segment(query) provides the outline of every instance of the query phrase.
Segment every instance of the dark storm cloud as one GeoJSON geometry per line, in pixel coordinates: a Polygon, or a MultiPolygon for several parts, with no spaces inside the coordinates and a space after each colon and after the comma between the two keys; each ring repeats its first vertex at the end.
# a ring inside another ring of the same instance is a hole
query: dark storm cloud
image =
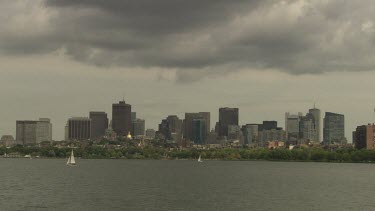
{"type": "MultiPolygon", "coordinates": [[[[373,70],[375,65],[374,35],[375,5],[374,1],[251,1],[206,0],[202,1],[163,0],[159,1],[143,0],[132,1],[108,0],[49,0],[41,2],[40,7],[33,6],[34,11],[43,10],[41,18],[31,12],[31,21],[27,19],[26,23],[32,24],[36,22],[36,27],[17,28],[15,31],[12,26],[5,27],[5,32],[0,32],[0,51],[7,54],[28,53],[46,53],[59,50],[78,61],[101,66],[150,67],[173,68],[177,70],[177,79],[184,81],[194,80],[207,75],[223,74],[241,69],[276,69],[293,74],[316,73],[331,71],[354,71],[373,70]]],[[[0,17],[4,24],[20,24],[24,23],[9,15],[8,19],[0,17]]],[[[14,8],[19,8],[21,4],[15,4],[14,8]]]]}

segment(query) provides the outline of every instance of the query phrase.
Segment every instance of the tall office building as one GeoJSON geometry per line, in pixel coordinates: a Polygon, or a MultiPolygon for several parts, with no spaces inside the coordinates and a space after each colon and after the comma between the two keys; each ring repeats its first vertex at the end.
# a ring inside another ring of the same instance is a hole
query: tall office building
{"type": "Polygon", "coordinates": [[[206,124],[205,119],[193,119],[192,122],[192,139],[191,139],[194,143],[195,144],[199,144],[201,145],[206,143],[206,139],[208,134],[207,133],[206,128],[206,124]]]}
{"type": "Polygon", "coordinates": [[[91,121],[89,118],[83,117],[73,117],[68,120],[66,128],[66,139],[69,140],[86,140],[90,139],[91,135],[91,121]]]}
{"type": "Polygon", "coordinates": [[[239,109],[237,108],[231,108],[225,107],[223,108],[219,108],[219,120],[218,127],[219,131],[218,132],[219,136],[228,136],[228,126],[231,125],[238,125],[239,123],[239,109]]]}
{"type": "Polygon", "coordinates": [[[355,129],[357,130],[353,132],[353,142],[356,148],[359,149],[371,149],[369,150],[375,149],[375,125],[373,124],[370,124],[366,125],[359,126],[355,129]]]}
{"type": "Polygon", "coordinates": [[[147,129],[146,132],[146,137],[150,139],[151,139],[155,138],[155,133],[157,132],[153,129],[147,129]]]}
{"type": "Polygon", "coordinates": [[[285,115],[285,123],[286,139],[289,140],[289,139],[293,140],[297,140],[299,139],[300,129],[300,120],[302,116],[302,113],[300,112],[297,114],[291,114],[288,112],[286,112],[285,115]]]}
{"type": "Polygon", "coordinates": [[[319,143],[321,142],[321,113],[319,109],[315,108],[315,105],[314,108],[310,109],[309,108],[309,113],[314,117],[314,121],[315,129],[316,133],[314,142],[319,143]]]}
{"type": "Polygon", "coordinates": [[[210,112],[200,112],[198,113],[185,113],[184,127],[184,137],[187,139],[192,141],[193,139],[193,120],[196,119],[201,119],[205,120],[205,134],[208,135],[210,131],[210,112]]]}
{"type": "Polygon", "coordinates": [[[176,116],[178,115],[169,115],[167,118],[162,120],[161,124],[159,124],[159,130],[158,132],[164,136],[166,140],[173,140],[177,141],[181,139],[182,134],[183,130],[183,121],[176,116]]]}
{"type": "Polygon", "coordinates": [[[244,137],[244,144],[249,145],[253,145],[257,143],[258,137],[258,124],[245,124],[247,125],[243,125],[241,129],[244,137]]]}
{"type": "Polygon", "coordinates": [[[108,127],[108,120],[107,113],[103,112],[95,112],[93,111],[89,113],[89,117],[91,121],[91,139],[99,139],[105,136],[105,132],[108,127]]]}
{"type": "Polygon", "coordinates": [[[139,136],[144,136],[145,134],[145,120],[143,119],[136,119],[132,121],[132,134],[134,137],[139,136]]]}
{"type": "Polygon", "coordinates": [[[345,133],[344,126],[344,115],[330,112],[325,112],[325,115],[323,123],[323,140],[324,144],[332,144],[336,143],[341,144],[346,143],[345,133]]]}
{"type": "Polygon", "coordinates": [[[130,104],[126,104],[125,101],[120,101],[119,103],[115,104],[112,105],[112,127],[118,136],[125,136],[130,132],[131,132],[132,127],[131,118],[131,106],[130,104]]]}
{"type": "Polygon", "coordinates": [[[275,131],[278,127],[277,126],[277,121],[263,121],[262,128],[262,130],[270,130],[275,129],[275,131]]]}
{"type": "Polygon", "coordinates": [[[137,117],[136,112],[131,112],[131,119],[132,121],[137,119],[137,117]]]}
{"type": "Polygon", "coordinates": [[[316,129],[315,120],[314,116],[310,113],[307,113],[306,116],[301,117],[300,122],[300,138],[306,141],[307,142],[312,143],[310,142],[316,143],[320,143],[318,142],[317,141],[317,134],[316,129]]]}
{"type": "Polygon", "coordinates": [[[51,124],[49,119],[47,118],[40,118],[39,121],[17,121],[16,124],[16,143],[19,144],[25,145],[32,144],[36,144],[40,143],[44,141],[52,141],[52,124],[51,124]]]}

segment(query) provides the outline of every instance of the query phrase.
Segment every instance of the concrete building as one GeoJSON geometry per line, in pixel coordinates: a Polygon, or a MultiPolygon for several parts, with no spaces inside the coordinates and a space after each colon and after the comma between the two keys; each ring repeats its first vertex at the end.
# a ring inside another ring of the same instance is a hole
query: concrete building
{"type": "Polygon", "coordinates": [[[132,127],[131,118],[131,106],[130,104],[126,104],[125,101],[120,101],[120,102],[116,104],[112,104],[112,127],[118,136],[127,136],[129,132],[131,132],[132,127]]]}
{"type": "Polygon", "coordinates": [[[200,112],[198,113],[185,113],[184,126],[184,137],[189,140],[192,141],[193,139],[193,120],[197,119],[201,119],[205,120],[205,134],[208,135],[210,131],[210,112],[200,112]]]}
{"type": "Polygon", "coordinates": [[[145,134],[145,120],[143,119],[136,119],[132,121],[132,135],[136,137],[139,136],[144,136],[145,134]]]}
{"type": "Polygon", "coordinates": [[[219,108],[219,113],[218,132],[219,136],[228,136],[228,126],[231,125],[239,125],[239,109],[237,108],[231,108],[226,107],[222,108],[219,108]]]}
{"type": "Polygon", "coordinates": [[[239,140],[242,135],[241,133],[242,133],[241,129],[239,125],[228,125],[228,130],[227,135],[228,133],[227,139],[232,140],[239,140]]]}
{"type": "Polygon", "coordinates": [[[167,140],[180,141],[182,136],[183,128],[183,121],[180,119],[179,119],[177,115],[169,115],[165,120],[164,118],[160,124],[159,123],[159,128],[158,132],[163,135],[163,137],[167,140]]]}
{"type": "Polygon", "coordinates": [[[255,145],[258,141],[258,124],[245,124],[247,125],[243,125],[241,129],[244,137],[244,144],[247,145],[255,145]]]}
{"type": "Polygon", "coordinates": [[[353,142],[355,146],[355,148],[360,149],[368,149],[372,150],[375,149],[375,125],[373,124],[370,124],[366,125],[359,126],[355,129],[357,130],[353,132],[353,142]]]}
{"type": "Polygon", "coordinates": [[[147,129],[146,132],[146,137],[150,139],[154,139],[155,137],[155,133],[157,132],[153,129],[147,129]]]}
{"type": "Polygon", "coordinates": [[[91,136],[91,121],[89,118],[85,117],[73,117],[68,120],[66,130],[67,134],[66,135],[67,140],[89,140],[91,136]]]}
{"type": "Polygon", "coordinates": [[[13,136],[11,135],[3,135],[0,140],[0,144],[3,146],[7,147],[11,147],[17,144],[16,143],[16,142],[13,136]]]}
{"type": "Polygon", "coordinates": [[[272,129],[276,130],[278,128],[277,125],[277,121],[273,121],[273,120],[271,121],[263,121],[262,128],[262,130],[274,130],[272,129]]]}
{"type": "Polygon", "coordinates": [[[325,112],[325,115],[323,123],[323,140],[324,144],[344,144],[347,142],[345,136],[345,129],[344,115],[330,112],[325,112]]]}
{"type": "Polygon", "coordinates": [[[107,113],[103,112],[97,112],[93,111],[89,113],[89,117],[91,121],[91,139],[96,140],[101,138],[105,136],[105,132],[108,127],[108,123],[109,121],[107,115],[107,113]]]}
{"type": "Polygon", "coordinates": [[[23,145],[34,144],[38,144],[44,141],[52,141],[52,125],[49,118],[40,118],[39,121],[28,121],[30,120],[22,121],[17,121],[16,124],[16,143],[19,144],[23,145]]]}
{"type": "Polygon", "coordinates": [[[259,140],[259,146],[263,147],[267,146],[267,142],[272,141],[285,142],[286,140],[286,132],[280,128],[277,129],[265,130],[260,131],[258,136],[259,140]]]}

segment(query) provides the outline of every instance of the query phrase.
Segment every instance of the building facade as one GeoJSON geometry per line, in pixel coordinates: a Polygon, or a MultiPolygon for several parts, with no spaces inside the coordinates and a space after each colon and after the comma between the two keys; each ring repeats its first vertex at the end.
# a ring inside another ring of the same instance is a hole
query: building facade
{"type": "Polygon", "coordinates": [[[145,134],[145,120],[143,119],[136,119],[132,121],[132,135],[136,137],[139,136],[144,136],[145,134]]]}
{"type": "Polygon", "coordinates": [[[99,139],[105,136],[105,133],[108,127],[109,120],[108,119],[107,113],[103,112],[97,112],[93,111],[89,113],[89,117],[91,121],[91,139],[95,140],[98,139],[99,139]]]}
{"type": "Polygon", "coordinates": [[[201,112],[197,113],[185,113],[184,126],[184,135],[185,139],[187,139],[191,141],[193,141],[193,120],[198,119],[203,119],[205,122],[205,134],[208,135],[210,131],[210,112],[201,112]]]}
{"type": "Polygon", "coordinates": [[[197,144],[202,145],[206,143],[206,139],[208,134],[207,133],[206,128],[206,124],[205,119],[193,119],[192,124],[192,140],[194,144],[197,144]]]}
{"type": "Polygon", "coordinates": [[[344,144],[346,143],[345,132],[345,126],[344,115],[330,112],[325,112],[325,115],[323,123],[323,140],[324,144],[344,144]]]}
{"type": "Polygon", "coordinates": [[[49,118],[40,118],[39,121],[28,121],[30,120],[22,121],[17,121],[16,124],[16,143],[21,145],[38,144],[44,141],[52,141],[52,125],[49,118]]]}
{"type": "Polygon", "coordinates": [[[131,106],[130,104],[126,104],[125,101],[120,101],[120,102],[116,104],[112,104],[112,127],[118,136],[124,136],[128,135],[129,131],[130,133],[132,128],[131,115],[131,106]]]}
{"type": "Polygon", "coordinates": [[[219,114],[218,131],[217,131],[219,136],[223,137],[224,136],[228,136],[228,126],[231,125],[239,125],[239,109],[237,108],[231,108],[225,107],[223,108],[219,108],[219,114]]]}
{"type": "Polygon", "coordinates": [[[91,136],[91,121],[89,118],[85,117],[73,117],[68,120],[66,128],[66,139],[69,140],[89,140],[91,136]]]}
{"type": "Polygon", "coordinates": [[[366,125],[359,126],[355,129],[357,130],[353,132],[353,142],[355,146],[355,148],[360,149],[368,149],[370,150],[375,149],[375,125],[373,124],[370,124],[366,125]]]}

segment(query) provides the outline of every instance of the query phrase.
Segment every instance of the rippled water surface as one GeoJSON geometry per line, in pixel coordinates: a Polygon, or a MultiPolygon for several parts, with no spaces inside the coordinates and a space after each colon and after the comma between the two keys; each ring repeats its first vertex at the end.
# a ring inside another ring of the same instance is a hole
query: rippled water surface
{"type": "Polygon", "coordinates": [[[0,200],[1,210],[375,210],[375,201],[372,196],[375,192],[375,165],[369,164],[302,163],[285,162],[207,161],[200,163],[193,161],[108,160],[78,160],[78,167],[66,167],[65,160],[55,159],[0,159],[1,176],[0,181],[0,200]]]}

